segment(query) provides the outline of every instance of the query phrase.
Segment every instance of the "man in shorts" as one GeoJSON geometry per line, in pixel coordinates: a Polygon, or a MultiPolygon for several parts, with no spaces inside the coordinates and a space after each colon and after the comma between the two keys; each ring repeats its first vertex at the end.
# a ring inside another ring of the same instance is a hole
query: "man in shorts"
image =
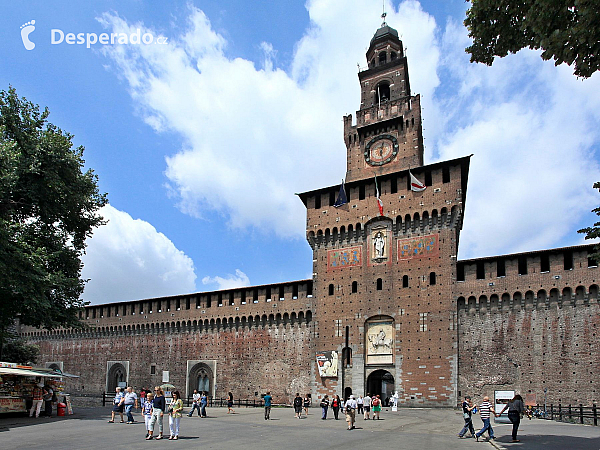
{"type": "Polygon", "coordinates": [[[270,419],[270,415],[272,400],[272,398],[270,394],[270,391],[267,391],[263,398],[264,399],[265,415],[264,417],[266,421],[270,419]]]}
{"type": "Polygon", "coordinates": [[[368,392],[363,399],[364,420],[369,420],[370,418],[371,398],[368,392]]]}
{"type": "Polygon", "coordinates": [[[124,395],[121,391],[121,387],[116,387],[116,394],[113,401],[113,407],[111,420],[107,421],[110,423],[114,423],[115,413],[119,413],[121,418],[121,423],[124,423],[123,417],[123,413],[124,407],[123,403],[124,395]]]}

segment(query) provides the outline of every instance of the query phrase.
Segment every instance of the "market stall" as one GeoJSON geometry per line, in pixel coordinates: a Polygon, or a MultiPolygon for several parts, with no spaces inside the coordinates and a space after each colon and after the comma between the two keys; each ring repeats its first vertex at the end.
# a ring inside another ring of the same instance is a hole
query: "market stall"
{"type": "MultiPolygon", "coordinates": [[[[0,362],[0,413],[26,413],[31,405],[31,396],[36,384],[41,383],[47,388],[51,388],[57,399],[69,398],[68,394],[64,394],[64,381],[62,381],[63,376],[67,376],[76,377],[72,375],[63,374],[50,369],[38,368],[12,363],[0,362]]],[[[67,409],[72,415],[72,408],[69,408],[71,402],[67,400],[67,409]]]]}

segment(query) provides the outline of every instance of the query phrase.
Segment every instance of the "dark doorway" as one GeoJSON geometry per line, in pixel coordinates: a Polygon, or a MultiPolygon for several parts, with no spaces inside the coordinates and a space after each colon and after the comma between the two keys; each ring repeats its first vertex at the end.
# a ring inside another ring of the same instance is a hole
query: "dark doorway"
{"type": "Polygon", "coordinates": [[[367,391],[372,395],[379,395],[384,402],[387,397],[392,397],[395,389],[394,379],[390,372],[382,369],[373,372],[368,376],[367,381],[367,391]]]}
{"type": "Polygon", "coordinates": [[[122,363],[116,363],[111,366],[108,375],[107,392],[111,393],[115,391],[116,387],[123,387],[126,383],[126,370],[122,363]]]}
{"type": "Polygon", "coordinates": [[[350,387],[345,387],[344,392],[344,400],[348,399],[352,393],[352,388],[350,387]]]}
{"type": "Polygon", "coordinates": [[[189,375],[188,396],[192,395],[194,389],[196,389],[200,392],[205,391],[208,393],[209,397],[213,396],[213,372],[207,364],[203,363],[196,363],[191,369],[189,375]]]}

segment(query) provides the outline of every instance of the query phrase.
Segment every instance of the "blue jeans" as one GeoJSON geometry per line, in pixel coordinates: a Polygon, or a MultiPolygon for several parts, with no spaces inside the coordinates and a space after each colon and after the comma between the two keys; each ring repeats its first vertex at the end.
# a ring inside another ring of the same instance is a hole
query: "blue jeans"
{"type": "Polygon", "coordinates": [[[467,418],[469,419],[464,418],[465,424],[463,428],[459,433],[459,436],[463,436],[468,432],[466,431],[470,431],[471,435],[474,435],[475,433],[471,417],[467,418]]]}
{"type": "Polygon", "coordinates": [[[201,406],[201,415],[202,417],[206,417],[206,406],[207,405],[203,404],[201,406]]]}
{"type": "Polygon", "coordinates": [[[494,434],[493,429],[491,425],[490,418],[486,418],[488,419],[482,419],[483,423],[483,427],[478,433],[477,431],[476,437],[480,437],[487,430],[490,437],[490,438],[494,438],[494,434]]]}
{"type": "Polygon", "coordinates": [[[125,414],[126,412],[128,422],[132,422],[134,421],[133,416],[131,412],[134,406],[134,404],[126,404],[125,407],[125,414]]]}
{"type": "Polygon", "coordinates": [[[327,417],[327,415],[328,407],[322,407],[322,419],[326,419],[327,417]]]}
{"type": "Polygon", "coordinates": [[[197,403],[193,403],[192,408],[193,409],[189,412],[188,416],[191,417],[196,409],[198,410],[198,416],[202,415],[201,414],[200,409],[200,405],[197,403]]]}

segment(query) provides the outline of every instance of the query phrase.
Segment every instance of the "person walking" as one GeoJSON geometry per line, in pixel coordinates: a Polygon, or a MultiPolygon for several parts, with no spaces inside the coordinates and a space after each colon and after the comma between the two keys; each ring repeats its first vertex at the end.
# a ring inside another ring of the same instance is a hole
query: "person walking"
{"type": "Polygon", "coordinates": [[[198,415],[200,418],[201,414],[199,401],[200,403],[201,394],[199,394],[197,389],[194,389],[194,392],[192,398],[193,402],[192,403],[192,408],[188,415],[190,417],[192,417],[195,410],[199,411],[198,412],[198,415]]]}
{"type": "Polygon", "coordinates": [[[179,440],[180,422],[182,416],[183,406],[183,402],[180,395],[179,390],[172,393],[173,397],[171,404],[169,406],[169,423],[170,435],[169,440],[179,440]]]}
{"type": "Polygon", "coordinates": [[[487,429],[489,435],[489,439],[495,439],[494,432],[490,420],[491,415],[497,416],[493,408],[493,406],[489,401],[489,397],[485,396],[482,403],[479,406],[479,411],[480,417],[483,422],[483,426],[481,430],[477,432],[475,436],[477,441],[479,441],[479,436],[480,438],[487,429]]]}
{"type": "Polygon", "coordinates": [[[153,437],[154,431],[158,423],[158,431],[159,435],[154,437],[157,440],[163,439],[163,417],[166,410],[166,401],[164,395],[164,391],[157,385],[154,390],[155,392],[155,396],[153,401],[152,416],[150,424],[149,435],[146,439],[150,441],[153,437]]]}
{"type": "Polygon", "coordinates": [[[203,391],[200,399],[201,417],[203,418],[207,418],[206,409],[208,402],[208,395],[206,391],[203,391]]]}
{"type": "Polygon", "coordinates": [[[341,405],[341,401],[339,395],[335,395],[332,400],[331,403],[331,407],[333,411],[335,420],[338,420],[338,416],[341,405]]]}
{"type": "Polygon", "coordinates": [[[152,418],[153,398],[153,394],[148,392],[146,396],[145,395],[145,400],[142,406],[142,416],[143,414],[146,430],[146,439],[150,434],[150,423],[152,418]]]}
{"type": "Polygon", "coordinates": [[[513,426],[512,431],[512,442],[521,442],[517,438],[517,434],[520,423],[521,416],[525,413],[525,408],[523,400],[521,396],[517,394],[508,403],[498,415],[498,416],[502,415],[507,408],[508,410],[508,417],[511,422],[513,426]]]}
{"type": "Polygon", "coordinates": [[[364,415],[363,420],[369,420],[370,418],[370,412],[372,400],[368,392],[363,399],[363,403],[364,415]]]}
{"type": "Polygon", "coordinates": [[[227,414],[231,414],[230,413],[234,414],[235,412],[233,408],[233,404],[234,400],[233,401],[233,396],[232,392],[228,392],[228,400],[227,404],[228,410],[227,414]]]}
{"type": "Polygon", "coordinates": [[[39,383],[34,388],[32,394],[32,398],[33,402],[29,413],[29,417],[33,417],[34,413],[36,418],[39,418],[40,413],[43,402],[43,384],[39,383]]]}
{"type": "Polygon", "coordinates": [[[357,404],[357,414],[363,414],[364,406],[364,400],[362,395],[359,395],[358,399],[356,400],[357,404]]]}
{"type": "Polygon", "coordinates": [[[134,424],[134,419],[131,411],[134,407],[137,409],[139,408],[138,403],[138,398],[136,394],[131,386],[129,386],[124,396],[123,402],[126,416],[127,414],[127,424],[134,424]]]}
{"type": "Polygon", "coordinates": [[[475,407],[471,401],[471,396],[466,396],[462,403],[464,426],[457,436],[462,439],[469,430],[472,438],[475,434],[474,427],[472,421],[472,414],[475,407]]]}
{"type": "Polygon", "coordinates": [[[357,405],[354,395],[350,395],[349,399],[346,402],[345,407],[346,421],[348,425],[348,430],[351,430],[355,428],[354,423],[355,425],[355,416],[357,405]]]}
{"type": "Polygon", "coordinates": [[[372,400],[373,412],[373,419],[377,419],[378,420],[380,419],[381,405],[381,400],[379,395],[375,395],[372,400]]]}
{"type": "Polygon", "coordinates": [[[270,415],[272,400],[272,398],[270,394],[270,391],[267,391],[265,395],[263,396],[265,411],[264,417],[266,421],[270,419],[270,415]]]}
{"type": "Polygon", "coordinates": [[[296,393],[296,395],[293,401],[293,404],[296,418],[301,419],[301,417],[303,402],[302,397],[300,397],[299,393],[296,393]]]}
{"type": "Polygon", "coordinates": [[[116,387],[116,392],[115,396],[113,400],[113,408],[111,418],[107,423],[114,423],[115,413],[119,413],[121,419],[120,423],[124,423],[123,411],[124,407],[122,401],[125,395],[121,391],[121,387],[116,387]]]}
{"type": "Polygon", "coordinates": [[[321,399],[320,405],[322,409],[322,420],[326,420],[327,416],[327,412],[329,407],[329,400],[328,395],[325,395],[322,400],[321,399]]]}
{"type": "Polygon", "coordinates": [[[311,400],[309,396],[309,394],[306,394],[303,400],[303,404],[304,410],[305,415],[308,416],[308,413],[311,402],[311,400]]]}

